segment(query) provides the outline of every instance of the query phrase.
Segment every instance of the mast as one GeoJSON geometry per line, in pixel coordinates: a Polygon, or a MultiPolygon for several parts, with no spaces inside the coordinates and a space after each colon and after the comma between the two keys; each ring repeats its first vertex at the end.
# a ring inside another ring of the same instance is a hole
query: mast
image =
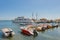
{"type": "Polygon", "coordinates": [[[34,14],[32,12],[32,19],[35,19],[33,18],[34,14]]]}
{"type": "MultiPolygon", "coordinates": [[[[36,23],[37,21],[37,16],[38,16],[36,12],[36,23]]],[[[36,25],[37,27],[37,24],[36,25]]]]}
{"type": "Polygon", "coordinates": [[[38,16],[36,12],[36,19],[37,21],[37,16],[38,16]]]}

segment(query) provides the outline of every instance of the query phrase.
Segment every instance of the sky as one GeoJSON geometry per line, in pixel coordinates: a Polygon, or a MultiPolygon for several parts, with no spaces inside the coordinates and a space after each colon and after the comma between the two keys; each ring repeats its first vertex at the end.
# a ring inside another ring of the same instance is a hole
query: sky
{"type": "Polygon", "coordinates": [[[41,18],[54,19],[60,18],[60,0],[0,0],[0,20],[8,20],[13,19],[17,17],[24,16],[30,18],[32,18],[32,12],[34,14],[33,17],[34,18],[36,18],[36,14],[37,14],[37,18],[40,19],[41,18]]]}

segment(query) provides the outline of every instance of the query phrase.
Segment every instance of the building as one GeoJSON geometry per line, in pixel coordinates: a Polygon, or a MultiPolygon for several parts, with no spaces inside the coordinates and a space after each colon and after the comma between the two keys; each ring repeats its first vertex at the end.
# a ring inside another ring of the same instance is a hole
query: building
{"type": "Polygon", "coordinates": [[[49,21],[45,18],[42,18],[41,17],[40,22],[46,22],[49,21]]]}
{"type": "Polygon", "coordinates": [[[60,22],[60,19],[55,19],[55,22],[60,22]]]}

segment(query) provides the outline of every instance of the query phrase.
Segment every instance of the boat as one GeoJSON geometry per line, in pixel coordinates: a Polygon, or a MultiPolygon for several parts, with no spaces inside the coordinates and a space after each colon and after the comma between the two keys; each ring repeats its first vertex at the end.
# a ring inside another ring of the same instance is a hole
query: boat
{"type": "Polygon", "coordinates": [[[39,24],[37,28],[36,26],[36,30],[39,31],[45,31],[47,28],[47,24],[40,24],[40,26],[39,24]]]}
{"type": "Polygon", "coordinates": [[[52,28],[52,25],[50,24],[42,24],[38,25],[39,26],[35,29],[38,31],[46,31],[44,30],[48,29],[52,28]]]}
{"type": "Polygon", "coordinates": [[[2,31],[4,37],[11,37],[16,34],[14,32],[11,28],[3,28],[2,31]]]}
{"type": "Polygon", "coordinates": [[[53,28],[54,27],[50,24],[48,24],[47,27],[47,29],[53,28]]]}
{"type": "Polygon", "coordinates": [[[38,31],[42,31],[42,27],[37,27],[36,30],[38,31]]]}
{"type": "Polygon", "coordinates": [[[32,19],[26,18],[22,16],[23,17],[19,17],[15,18],[16,19],[12,21],[15,23],[19,23],[21,25],[30,25],[34,23],[34,21],[32,19]]]}
{"type": "Polygon", "coordinates": [[[58,27],[58,24],[52,24],[53,27],[58,27]]]}
{"type": "Polygon", "coordinates": [[[31,27],[33,26],[29,26],[27,27],[20,27],[22,33],[29,36],[32,35],[37,35],[38,34],[35,29],[36,28],[31,27]]]}

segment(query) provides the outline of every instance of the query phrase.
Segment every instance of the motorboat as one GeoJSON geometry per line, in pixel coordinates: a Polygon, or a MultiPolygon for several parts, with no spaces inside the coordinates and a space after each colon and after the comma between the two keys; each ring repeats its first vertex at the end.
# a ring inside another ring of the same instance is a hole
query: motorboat
{"type": "Polygon", "coordinates": [[[38,31],[45,31],[47,28],[47,24],[41,24],[37,26],[36,29],[38,31]]]}
{"type": "Polygon", "coordinates": [[[10,28],[4,28],[3,27],[2,32],[5,37],[13,37],[11,36],[15,35],[14,31],[10,28]]]}
{"type": "Polygon", "coordinates": [[[53,27],[58,27],[58,24],[52,24],[53,27]]]}
{"type": "Polygon", "coordinates": [[[33,30],[31,29],[26,28],[22,27],[19,28],[21,28],[21,32],[24,34],[29,35],[34,35],[33,30]]]}
{"type": "Polygon", "coordinates": [[[31,26],[27,26],[29,27],[20,27],[22,33],[26,35],[30,35],[28,36],[33,35],[37,34],[36,30],[33,29],[36,29],[31,26]]]}
{"type": "Polygon", "coordinates": [[[38,31],[46,31],[44,30],[48,29],[52,28],[52,25],[48,24],[42,24],[38,25],[39,26],[35,29],[38,31]]]}

